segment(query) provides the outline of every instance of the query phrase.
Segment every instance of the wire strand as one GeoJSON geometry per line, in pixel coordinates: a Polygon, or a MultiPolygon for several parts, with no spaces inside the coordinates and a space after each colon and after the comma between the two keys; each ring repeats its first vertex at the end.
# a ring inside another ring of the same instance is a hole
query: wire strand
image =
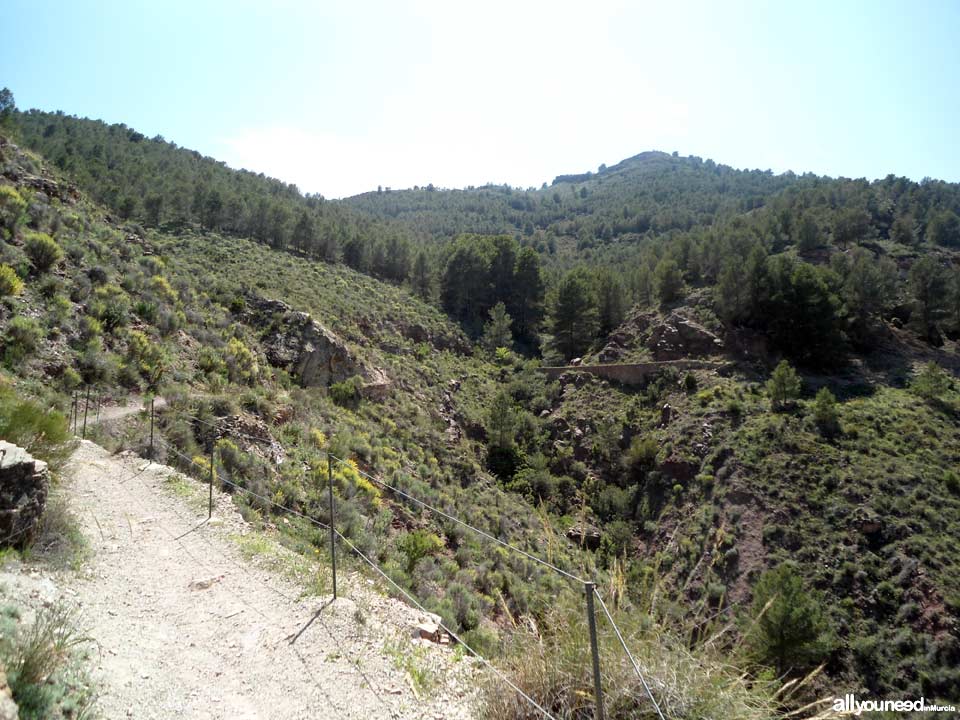
{"type": "MultiPolygon", "coordinates": [[[[455,633],[441,622],[439,626],[498,677],[531,704],[549,720],[557,720],[553,715],[528,695],[487,660],[465,642],[455,633]]],[[[425,613],[430,613],[415,597],[397,583],[338,530],[334,529],[334,534],[374,570],[394,587],[410,602],[425,613]]],[[[269,503],[280,509],[302,518],[324,529],[329,529],[330,526],[246,489],[225,478],[218,478],[223,482],[269,503]]],[[[163,444],[181,457],[198,466],[199,465],[165,442],[163,444]]]]}
{"type": "MultiPolygon", "coordinates": [[[[502,540],[443,511],[357,468],[354,468],[360,475],[425,508],[480,535],[485,538],[521,555],[530,560],[542,565],[567,578],[585,585],[587,581],[515,546],[502,540]]],[[[346,461],[330,453],[329,457],[344,465],[350,465],[346,461]]]]}
{"type": "Polygon", "coordinates": [[[321,528],[329,530],[330,526],[313,518],[288,507],[279,504],[272,500],[247,489],[227,479],[218,476],[220,481],[237,489],[272,505],[284,511],[308,521],[321,528]]]}
{"type": "MultiPolygon", "coordinates": [[[[477,652],[440,621],[439,626],[491,671],[499,678],[539,711],[549,720],[556,720],[558,719],[522,690],[499,670],[477,652]]],[[[378,565],[361,551],[348,539],[338,531],[334,530],[335,535],[372,568],[402,594],[410,602],[425,613],[431,614],[418,600],[386,574],[378,565]]]]}
{"type": "MultiPolygon", "coordinates": [[[[272,447],[277,441],[254,436],[237,431],[229,430],[229,436],[247,439],[259,443],[267,445],[272,447]]],[[[186,415],[182,417],[202,424],[216,430],[220,428],[215,424],[192,415],[186,415]]]]}
{"type": "Polygon", "coordinates": [[[600,604],[617,637],[627,656],[630,660],[650,700],[653,704],[658,716],[662,720],[666,720],[643,675],[638,664],[629,650],[619,629],[598,591],[594,587],[593,592],[600,604]]]}
{"type": "MultiPolygon", "coordinates": [[[[231,486],[241,491],[272,505],[277,508],[306,520],[324,529],[329,529],[329,525],[315,519],[311,517],[286,506],[277,503],[271,499],[250,490],[220,475],[214,467],[213,471],[218,481],[231,486]]],[[[209,471],[205,468],[189,458],[165,441],[161,440],[162,444],[177,455],[204,471],[209,471]]]]}

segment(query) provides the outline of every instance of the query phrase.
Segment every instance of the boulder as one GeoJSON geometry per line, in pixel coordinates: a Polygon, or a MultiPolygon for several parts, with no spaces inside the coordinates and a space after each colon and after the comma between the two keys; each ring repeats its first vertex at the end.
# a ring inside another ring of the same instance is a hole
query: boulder
{"type": "Polygon", "coordinates": [[[369,366],[357,358],[344,341],[305,312],[295,311],[283,302],[261,298],[255,295],[247,295],[248,323],[267,328],[261,339],[268,362],[273,366],[289,371],[303,387],[326,386],[358,376],[364,381],[360,393],[367,399],[382,399],[392,387],[392,382],[383,370],[369,366]]]}
{"type": "Polygon", "coordinates": [[[565,536],[570,540],[578,544],[591,550],[599,549],[602,536],[600,530],[595,527],[587,525],[580,525],[578,524],[568,529],[565,536]]]}
{"type": "Polygon", "coordinates": [[[44,509],[49,487],[49,473],[46,463],[36,460],[24,449],[4,441],[0,441],[0,545],[20,547],[32,540],[38,530],[44,509]]]}

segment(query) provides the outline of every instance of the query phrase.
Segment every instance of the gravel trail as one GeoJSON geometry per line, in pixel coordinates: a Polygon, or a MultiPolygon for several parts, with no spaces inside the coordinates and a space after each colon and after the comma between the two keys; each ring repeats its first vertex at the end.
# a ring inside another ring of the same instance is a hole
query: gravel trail
{"type": "Polygon", "coordinates": [[[61,572],[54,580],[62,597],[79,605],[84,629],[100,646],[91,659],[101,690],[100,706],[103,718],[254,720],[273,718],[468,718],[478,670],[468,660],[455,661],[450,647],[410,639],[410,629],[425,618],[415,609],[375,592],[366,578],[354,573],[340,578],[341,599],[308,595],[278,570],[285,564],[282,547],[266,553],[227,495],[216,494],[215,522],[206,523],[206,488],[170,469],[130,455],[114,456],[91,442],[81,442],[62,474],[70,506],[79,517],[92,552],[78,572],[61,572]],[[414,675],[429,678],[428,689],[413,683],[414,675]],[[246,537],[258,554],[241,552],[246,537]]]}

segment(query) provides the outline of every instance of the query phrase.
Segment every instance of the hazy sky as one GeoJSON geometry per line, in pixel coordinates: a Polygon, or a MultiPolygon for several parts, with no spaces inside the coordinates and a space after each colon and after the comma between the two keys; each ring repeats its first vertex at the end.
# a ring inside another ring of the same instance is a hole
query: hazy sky
{"type": "Polygon", "coordinates": [[[697,155],[734,166],[874,178],[890,174],[960,180],[960,1],[844,2],[616,2],[432,1],[414,2],[166,1],[67,2],[4,0],[0,46],[0,86],[10,86],[21,109],[35,107],[122,123],[228,162],[297,183],[302,190],[338,197],[386,186],[438,185],[451,188],[492,182],[536,187],[560,173],[584,172],[652,148],[697,155]]]}

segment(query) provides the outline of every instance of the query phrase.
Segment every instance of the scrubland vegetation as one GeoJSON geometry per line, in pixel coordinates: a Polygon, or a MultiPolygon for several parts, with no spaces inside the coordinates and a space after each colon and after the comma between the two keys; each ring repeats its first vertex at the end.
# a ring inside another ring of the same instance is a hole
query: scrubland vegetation
{"type": "MultiPolygon", "coordinates": [[[[222,476],[278,504],[328,522],[325,452],[350,460],[334,467],[338,529],[477,649],[499,659],[523,689],[565,718],[588,714],[592,700],[581,590],[566,580],[394,495],[366,477],[367,473],[576,574],[597,580],[669,717],[768,718],[841,690],[956,700],[959,684],[960,553],[952,539],[960,532],[960,357],[959,189],[953,184],[890,177],[876,182],[735,170],[709,161],[650,152],[593,174],[560,177],[549,188],[385,191],[338,202],[302,196],[291,186],[225,166],[132,129],[34,111],[17,114],[13,141],[1,145],[0,327],[3,363],[18,391],[67,413],[73,390],[163,395],[158,459],[198,472],[212,450],[222,476]],[[390,378],[386,393],[368,396],[361,375],[306,388],[270,343],[287,328],[281,308],[264,314],[262,300],[280,300],[336,333],[353,360],[390,378]],[[587,364],[664,361],[640,383],[622,386],[574,369],[552,380],[539,369],[578,358],[587,364]],[[243,436],[254,432],[282,447],[282,461],[243,436]],[[225,418],[239,419],[243,432],[210,433],[225,418]],[[708,342],[695,348],[682,335],[691,327],[708,342]],[[703,366],[669,366],[694,357],[703,366]]],[[[654,717],[631,666],[608,631],[602,641],[611,717],[654,717]]],[[[325,547],[325,533],[294,517],[275,526],[286,544],[306,553],[325,547]]],[[[103,443],[149,451],[143,418],[97,436],[103,443]]],[[[533,717],[500,687],[488,694],[487,717],[533,717]]],[[[237,492],[236,502],[255,523],[272,524],[275,505],[237,492]]]]}

